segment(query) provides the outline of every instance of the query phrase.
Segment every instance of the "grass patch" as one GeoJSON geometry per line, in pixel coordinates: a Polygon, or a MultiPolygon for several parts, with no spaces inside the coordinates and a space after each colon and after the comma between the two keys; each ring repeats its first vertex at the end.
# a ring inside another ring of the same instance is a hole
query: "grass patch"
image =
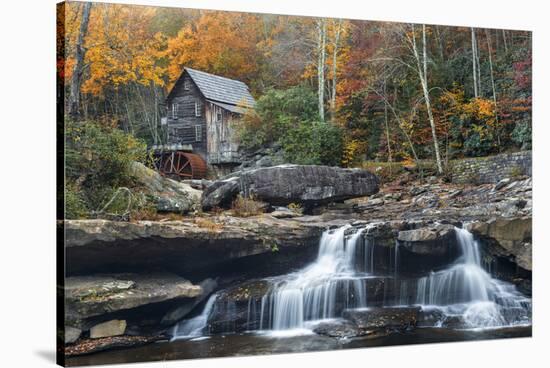
{"type": "Polygon", "coordinates": [[[255,200],[253,196],[249,197],[244,197],[239,194],[232,204],[231,208],[232,212],[235,216],[242,217],[246,217],[255,216],[264,213],[265,207],[265,203],[255,200]]]}

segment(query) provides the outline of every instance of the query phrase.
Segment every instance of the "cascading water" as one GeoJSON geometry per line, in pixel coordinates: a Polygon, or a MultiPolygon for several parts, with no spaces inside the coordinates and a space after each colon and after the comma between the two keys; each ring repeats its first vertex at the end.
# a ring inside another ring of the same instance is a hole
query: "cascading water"
{"type": "Polygon", "coordinates": [[[217,296],[216,294],[213,294],[208,300],[201,314],[193,318],[177,323],[174,327],[172,332],[173,340],[184,338],[194,338],[203,336],[208,332],[206,331],[208,319],[213,309],[217,296]]]}
{"type": "MultiPolygon", "coordinates": [[[[306,321],[325,319],[338,316],[342,309],[353,308],[366,308],[367,302],[365,280],[369,274],[356,272],[356,265],[359,241],[363,231],[358,231],[346,240],[345,233],[350,226],[344,226],[332,232],[325,232],[320,242],[320,247],[317,259],[314,263],[300,271],[283,277],[275,282],[274,286],[270,292],[262,298],[260,319],[262,323],[262,328],[266,327],[275,330],[281,330],[297,328],[303,328],[306,321]]],[[[369,252],[364,252],[367,258],[369,252]]],[[[370,264],[367,260],[364,264],[370,264]]]]}
{"type": "Polygon", "coordinates": [[[403,302],[404,296],[417,294],[413,304],[420,305],[424,309],[435,308],[441,310],[445,316],[459,317],[463,319],[464,327],[476,328],[491,327],[530,323],[531,305],[531,300],[517,291],[514,285],[493,278],[482,266],[478,242],[474,238],[472,234],[465,229],[455,228],[456,235],[461,254],[457,261],[448,268],[438,272],[434,272],[413,282],[412,286],[415,292],[408,292],[411,282],[405,282],[401,283],[401,304],[408,304],[403,302]]]}
{"type": "MultiPolygon", "coordinates": [[[[318,256],[312,264],[294,273],[266,279],[271,286],[261,299],[249,299],[246,325],[253,329],[283,331],[308,328],[316,321],[341,317],[345,309],[363,309],[373,306],[420,306],[424,312],[437,311],[438,319],[436,326],[442,326],[451,319],[460,321],[454,328],[482,328],[526,324],[530,324],[531,300],[523,295],[511,284],[493,278],[482,266],[479,247],[472,234],[465,229],[455,228],[460,257],[447,268],[413,280],[400,278],[398,267],[400,253],[396,245],[392,255],[393,271],[384,275],[374,275],[375,261],[374,241],[368,236],[371,226],[358,230],[353,229],[350,224],[325,233],[320,240],[318,256]],[[369,280],[384,280],[384,300],[369,300],[369,280]],[[397,290],[392,297],[386,300],[386,288],[397,290]]],[[[189,338],[207,334],[208,319],[216,302],[216,293],[208,301],[201,315],[178,323],[174,328],[174,338],[189,338]]],[[[234,309],[223,310],[227,315],[235,313],[234,309]]]]}

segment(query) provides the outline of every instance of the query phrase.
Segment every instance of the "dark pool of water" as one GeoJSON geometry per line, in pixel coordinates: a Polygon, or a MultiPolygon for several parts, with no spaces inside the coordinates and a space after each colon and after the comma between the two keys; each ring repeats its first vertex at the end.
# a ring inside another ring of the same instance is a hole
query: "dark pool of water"
{"type": "Polygon", "coordinates": [[[207,358],[229,356],[240,356],[304,352],[334,350],[356,348],[429,343],[524,337],[531,337],[531,326],[498,329],[461,331],[439,328],[419,328],[410,332],[396,334],[374,339],[366,339],[362,338],[342,340],[316,335],[309,335],[286,337],[276,337],[251,334],[240,334],[220,336],[213,336],[207,339],[196,341],[182,340],[171,342],[161,342],[135,348],[102,352],[84,356],[67,358],[67,366],[75,366],[128,363],[135,362],[207,358]]]}

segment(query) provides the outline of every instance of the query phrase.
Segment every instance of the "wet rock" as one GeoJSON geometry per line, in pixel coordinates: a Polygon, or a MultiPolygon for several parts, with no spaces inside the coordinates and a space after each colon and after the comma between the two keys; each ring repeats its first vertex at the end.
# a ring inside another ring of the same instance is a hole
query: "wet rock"
{"type": "Polygon", "coordinates": [[[440,309],[434,308],[429,309],[427,308],[421,310],[418,317],[417,326],[420,327],[431,327],[438,326],[445,317],[444,313],[440,309]]]}
{"type": "Polygon", "coordinates": [[[156,199],[157,205],[157,211],[162,212],[166,212],[185,213],[200,208],[201,191],[194,189],[190,185],[167,178],[162,176],[157,172],[138,162],[133,162],[130,167],[130,174],[139,184],[146,188],[147,194],[156,199]]]}
{"type": "Polygon", "coordinates": [[[209,329],[210,333],[242,332],[244,331],[258,329],[260,325],[260,307],[262,297],[267,294],[271,286],[271,282],[265,279],[248,281],[224,290],[218,294],[213,309],[209,318],[209,329]]]}
{"type": "Polygon", "coordinates": [[[180,303],[177,307],[172,309],[161,318],[160,325],[167,326],[175,324],[178,321],[184,318],[190,312],[199,304],[208,298],[217,287],[217,282],[212,279],[206,279],[199,284],[202,290],[201,295],[189,300],[185,300],[180,303]]]}
{"type": "Polygon", "coordinates": [[[82,332],[82,330],[81,329],[69,326],[65,326],[64,331],[64,338],[65,344],[70,344],[75,342],[80,336],[82,332]]]}
{"type": "Polygon", "coordinates": [[[362,310],[346,310],[343,314],[343,318],[351,321],[360,328],[368,330],[387,328],[398,329],[402,330],[416,326],[420,310],[420,307],[383,307],[381,308],[369,308],[362,310]]]}
{"type": "Polygon", "coordinates": [[[509,256],[513,257],[517,265],[528,271],[532,271],[532,246],[531,242],[532,232],[532,221],[531,217],[511,218],[498,217],[485,222],[475,222],[467,225],[467,229],[479,237],[488,241],[490,246],[488,250],[493,256],[507,257],[509,256]]]}
{"type": "Polygon", "coordinates": [[[378,192],[379,186],[379,180],[375,175],[366,170],[358,169],[346,169],[334,167],[311,165],[279,165],[234,173],[232,178],[216,181],[204,191],[202,199],[202,206],[204,210],[209,210],[215,207],[226,208],[239,192],[246,196],[252,196],[257,199],[275,205],[287,205],[291,203],[299,203],[305,206],[312,207],[356,197],[366,196],[378,192]]]}
{"type": "Polygon", "coordinates": [[[125,320],[113,320],[104,322],[94,326],[90,330],[90,336],[92,339],[105,337],[109,337],[123,335],[126,329],[127,324],[125,320]]]}
{"type": "Polygon", "coordinates": [[[450,248],[455,246],[456,241],[454,227],[451,225],[435,225],[431,227],[410,230],[400,231],[398,234],[397,240],[402,243],[406,249],[413,253],[419,254],[444,255],[448,253],[450,248]]]}
{"type": "Polygon", "coordinates": [[[318,334],[331,337],[342,338],[350,338],[367,335],[368,331],[359,328],[358,326],[351,322],[346,320],[337,319],[337,320],[322,322],[316,325],[312,331],[318,334]]]}

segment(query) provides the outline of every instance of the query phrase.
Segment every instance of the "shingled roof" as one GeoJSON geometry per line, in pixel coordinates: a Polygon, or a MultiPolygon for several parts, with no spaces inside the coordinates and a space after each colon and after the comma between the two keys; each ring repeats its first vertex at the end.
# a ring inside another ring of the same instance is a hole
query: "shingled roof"
{"type": "MultiPolygon", "coordinates": [[[[247,85],[243,82],[215,75],[186,67],[183,74],[187,72],[206,99],[223,104],[227,104],[235,106],[241,106],[254,107],[255,101],[250,93],[247,85]]],[[[168,96],[169,97],[172,92],[171,90],[168,96]]]]}

